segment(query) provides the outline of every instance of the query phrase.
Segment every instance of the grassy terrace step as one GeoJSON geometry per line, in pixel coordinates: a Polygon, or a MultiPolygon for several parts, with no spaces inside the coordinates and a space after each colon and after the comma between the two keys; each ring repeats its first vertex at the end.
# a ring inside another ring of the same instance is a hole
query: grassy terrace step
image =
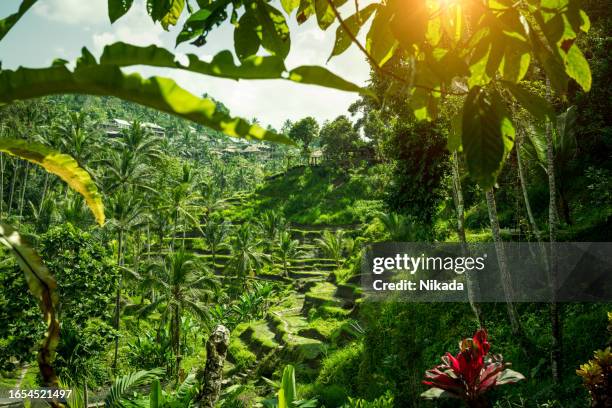
{"type": "Polygon", "coordinates": [[[246,329],[240,334],[240,339],[249,345],[250,350],[259,357],[261,357],[276,349],[280,346],[275,340],[275,334],[268,327],[267,322],[262,320],[250,323],[246,329]]]}
{"type": "Polygon", "coordinates": [[[324,272],[317,271],[297,270],[299,271],[294,270],[290,270],[289,272],[289,276],[294,279],[310,278],[317,277],[324,278],[328,276],[328,274],[324,272]]]}
{"type": "Polygon", "coordinates": [[[334,296],[337,289],[336,285],[329,282],[320,282],[311,288],[305,295],[303,313],[307,313],[310,308],[324,306],[331,306],[342,307],[347,306],[347,302],[342,299],[334,296]]]}
{"type": "Polygon", "coordinates": [[[237,326],[236,327],[231,334],[228,350],[228,359],[235,367],[236,371],[241,371],[253,366],[257,361],[258,357],[257,356],[241,338],[242,333],[247,329],[248,325],[244,323],[237,326]]]}
{"type": "Polygon", "coordinates": [[[362,290],[360,286],[355,284],[338,284],[336,289],[335,296],[346,300],[353,301],[358,298],[362,297],[362,290]]]}
{"type": "Polygon", "coordinates": [[[294,288],[298,293],[303,294],[309,292],[312,287],[321,282],[326,281],[326,277],[308,277],[306,278],[297,279],[293,280],[294,288]]]}
{"type": "Polygon", "coordinates": [[[324,346],[322,341],[323,337],[317,333],[319,338],[313,338],[313,333],[310,329],[308,321],[303,316],[299,315],[299,309],[290,309],[290,311],[270,313],[268,319],[268,327],[276,333],[276,339],[285,345],[285,352],[292,361],[302,361],[309,362],[311,366],[316,366],[323,352],[324,346]]]}
{"type": "Polygon", "coordinates": [[[327,265],[328,264],[335,265],[335,261],[333,259],[325,258],[315,258],[317,257],[309,258],[306,257],[304,258],[291,259],[290,262],[293,264],[312,264],[314,263],[319,264],[323,264],[327,265]]]}

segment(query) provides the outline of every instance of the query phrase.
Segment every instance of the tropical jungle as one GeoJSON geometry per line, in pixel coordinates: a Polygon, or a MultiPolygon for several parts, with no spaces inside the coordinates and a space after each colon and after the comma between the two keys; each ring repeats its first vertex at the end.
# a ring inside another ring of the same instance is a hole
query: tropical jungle
{"type": "MultiPolygon", "coordinates": [[[[612,304],[603,302],[579,303],[416,303],[368,300],[361,287],[363,251],[376,242],[493,243],[500,252],[508,242],[608,242],[612,232],[611,2],[606,0],[393,0],[365,2],[340,0],[108,0],[108,20],[120,21],[131,8],[144,8],[151,20],[176,36],[176,43],[202,47],[210,33],[230,25],[234,46],[206,60],[192,53],[181,59],[164,47],[112,42],[97,56],[85,47],[77,61],[55,60],[47,67],[0,68],[0,292],[0,407],[318,407],[339,408],[442,407],[612,407],[612,304]],[[233,117],[220,95],[194,95],[167,77],[147,77],[125,69],[136,66],[155,67],[218,78],[289,81],[304,87],[319,86],[355,94],[357,99],[332,121],[306,116],[275,129],[254,118],[233,117]],[[355,47],[371,69],[367,84],[355,84],[344,74],[315,64],[287,68],[287,56],[297,35],[290,27],[313,19],[321,30],[336,30],[331,59],[355,47]],[[41,390],[52,390],[49,399],[36,397],[41,390]]],[[[0,42],[21,40],[10,33],[38,1],[24,0],[0,20],[0,42]]]]}

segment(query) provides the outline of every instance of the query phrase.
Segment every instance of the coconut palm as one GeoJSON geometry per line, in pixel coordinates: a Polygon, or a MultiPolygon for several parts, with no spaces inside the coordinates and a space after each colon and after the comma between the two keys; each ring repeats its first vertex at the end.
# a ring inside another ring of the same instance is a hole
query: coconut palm
{"type": "Polygon", "coordinates": [[[397,242],[406,241],[418,241],[421,229],[415,222],[409,218],[400,214],[394,213],[379,213],[376,217],[380,220],[390,237],[391,241],[397,242]]]}
{"type": "Polygon", "coordinates": [[[137,155],[150,159],[158,158],[161,154],[161,143],[162,139],[147,130],[140,121],[135,121],[131,123],[130,128],[122,133],[120,139],[117,139],[116,143],[118,148],[117,150],[128,150],[137,155]]]}
{"type": "MultiPolygon", "coordinates": [[[[142,225],[145,221],[144,214],[147,208],[135,190],[129,191],[118,190],[110,200],[108,207],[111,213],[111,217],[108,223],[108,227],[117,234],[117,265],[122,267],[124,263],[125,238],[127,233],[136,229],[142,225]]],[[[119,330],[120,320],[120,308],[121,292],[123,281],[123,276],[120,276],[116,291],[114,325],[115,330],[119,330]]],[[[118,352],[118,336],[115,340],[115,354],[113,367],[116,367],[118,352]]]]}
{"type": "Polygon", "coordinates": [[[255,236],[253,226],[245,221],[237,230],[235,235],[232,240],[232,257],[228,267],[238,276],[244,278],[248,276],[253,276],[269,258],[270,257],[260,251],[261,241],[255,236]]]}
{"type": "Polygon", "coordinates": [[[129,186],[133,186],[139,190],[144,190],[153,191],[146,181],[150,179],[151,170],[143,156],[129,150],[123,150],[119,151],[111,150],[108,157],[101,162],[107,171],[103,179],[106,191],[112,193],[119,189],[125,189],[129,186]]]}
{"type": "Polygon", "coordinates": [[[55,126],[55,131],[59,140],[60,147],[62,151],[70,155],[78,162],[80,166],[86,168],[91,158],[97,151],[96,147],[97,143],[96,138],[91,133],[87,131],[87,114],[83,112],[79,113],[75,112],[70,112],[66,121],[55,126]]]}
{"type": "Polygon", "coordinates": [[[282,231],[279,236],[278,244],[275,251],[277,259],[279,260],[282,266],[284,275],[286,277],[288,277],[289,273],[288,269],[291,259],[295,259],[303,254],[303,251],[299,250],[299,246],[300,244],[299,240],[291,239],[290,233],[286,231],[282,231]]]}
{"type": "Polygon", "coordinates": [[[213,269],[216,264],[216,256],[219,250],[228,247],[226,240],[227,240],[230,228],[230,224],[225,221],[221,221],[215,217],[210,217],[207,221],[202,231],[203,237],[210,250],[211,254],[213,269]]]}
{"type": "Polygon", "coordinates": [[[181,324],[183,313],[188,313],[205,324],[209,319],[207,305],[212,299],[214,294],[213,290],[217,283],[212,275],[198,260],[193,254],[187,253],[181,249],[177,252],[167,254],[161,262],[153,263],[150,267],[154,272],[150,274],[152,278],[150,283],[156,294],[155,301],[139,309],[138,314],[145,316],[152,312],[157,311],[161,313],[160,330],[168,326],[171,334],[172,349],[176,360],[175,373],[179,372],[181,360],[181,324]]]}
{"type": "Polygon", "coordinates": [[[322,238],[315,239],[316,244],[318,245],[325,255],[334,260],[337,270],[341,267],[346,245],[347,245],[347,239],[343,230],[339,229],[334,232],[328,230],[324,231],[322,238]]]}
{"type": "Polygon", "coordinates": [[[276,242],[279,236],[280,232],[286,229],[286,222],[283,216],[277,211],[270,210],[266,211],[262,214],[258,224],[263,236],[266,240],[266,247],[269,251],[276,242]]]}

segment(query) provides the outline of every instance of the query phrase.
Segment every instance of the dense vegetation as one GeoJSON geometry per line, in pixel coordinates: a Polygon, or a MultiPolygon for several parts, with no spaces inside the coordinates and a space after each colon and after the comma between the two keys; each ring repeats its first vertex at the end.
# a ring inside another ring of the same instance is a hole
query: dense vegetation
{"type": "MultiPolygon", "coordinates": [[[[175,98],[140,83],[143,94],[125,94],[131,82],[92,83],[103,72],[124,66],[127,44],[111,45],[99,64],[86,51],[73,73],[60,63],[50,68],[70,91],[118,96],[152,109],[109,96],[45,95],[32,78],[0,69],[0,126],[0,237],[8,249],[0,257],[0,387],[25,389],[54,384],[56,374],[63,386],[76,389],[70,407],[92,404],[182,407],[212,399],[221,407],[279,406],[324,407],[458,406],[483,407],[570,407],[605,406],[610,400],[612,317],[609,304],[413,304],[391,301],[367,302],[359,286],[362,254],[368,243],[386,241],[464,242],[545,241],[610,241],[612,206],[610,95],[610,10],[595,2],[583,2],[587,16],[572,2],[530,2],[515,9],[500,0],[485,20],[465,13],[481,41],[474,44],[453,17],[444,22],[444,35],[415,24],[404,30],[397,20],[405,16],[395,2],[361,10],[374,18],[365,51],[373,67],[370,83],[347,114],[321,124],[311,116],[278,129],[261,129],[256,122],[230,118],[225,106],[207,96],[175,98]],[[212,340],[226,331],[230,330],[220,396],[208,391],[212,340]],[[448,53],[442,62],[429,52],[422,58],[410,53],[424,45],[445,52],[463,45],[470,55],[448,53]],[[73,157],[72,180],[53,160],[57,151],[73,157]],[[513,24],[516,11],[535,34],[526,39],[513,24]],[[421,83],[416,89],[397,79],[407,78],[412,64],[421,83]],[[188,114],[177,108],[194,97],[203,104],[188,114]],[[438,67],[445,62],[450,73],[440,76],[423,67],[438,67]],[[492,30],[499,17],[514,36],[492,30]],[[504,42],[517,55],[494,48],[504,42]],[[220,132],[252,139],[243,143],[220,132]],[[457,70],[466,84],[452,82],[457,70]],[[29,252],[28,241],[44,261],[29,252]],[[444,391],[458,398],[440,399],[444,391]]],[[[265,1],[241,14],[234,47],[242,66],[219,62],[222,77],[281,77],[354,91],[355,87],[328,73],[301,67],[287,73],[281,60],[287,55],[286,22],[280,11],[265,1]],[[263,58],[283,66],[279,73],[265,64],[252,69],[259,47],[272,54],[263,58]],[[255,34],[257,22],[262,23],[262,36],[255,34]]],[[[298,20],[314,15],[323,29],[340,17],[335,2],[281,2],[288,14],[298,6],[298,20]]],[[[177,40],[203,42],[209,30],[229,17],[223,13],[194,14],[188,19],[177,40]]],[[[342,22],[333,54],[343,53],[364,21],[357,15],[342,22]]],[[[167,10],[152,1],[148,13],[166,27],[176,23],[185,5],[167,10]]],[[[128,10],[132,2],[108,2],[113,22],[128,10]]],[[[220,72],[201,62],[180,68],[217,76],[220,72]]],[[[158,48],[151,65],[174,65],[158,48]]],[[[18,17],[1,21],[0,40],[16,21],[18,17]]],[[[50,70],[34,78],[42,81],[50,70]]]]}

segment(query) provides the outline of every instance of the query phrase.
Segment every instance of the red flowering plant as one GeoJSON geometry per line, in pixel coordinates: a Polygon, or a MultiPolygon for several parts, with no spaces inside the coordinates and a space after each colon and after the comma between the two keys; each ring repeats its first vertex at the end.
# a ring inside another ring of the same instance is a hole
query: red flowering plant
{"type": "Polygon", "coordinates": [[[479,408],[491,406],[484,394],[493,388],[504,384],[515,383],[525,378],[522,374],[509,369],[510,363],[504,363],[502,355],[489,355],[490,344],[487,340],[487,332],[483,329],[476,331],[472,339],[466,338],[459,342],[460,352],[455,356],[447,352],[441,359],[443,363],[427,371],[423,384],[432,387],[420,396],[427,399],[433,399],[443,397],[452,397],[462,399],[471,408],[479,408]]]}

